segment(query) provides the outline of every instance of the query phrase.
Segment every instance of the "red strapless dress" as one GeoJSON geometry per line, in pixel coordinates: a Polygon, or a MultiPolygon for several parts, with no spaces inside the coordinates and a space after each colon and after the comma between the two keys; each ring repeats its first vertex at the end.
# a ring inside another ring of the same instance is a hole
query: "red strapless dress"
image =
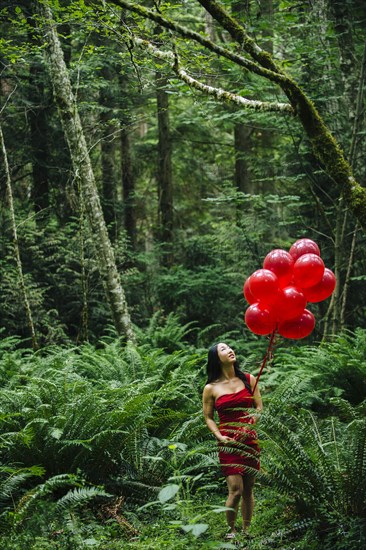
{"type": "Polygon", "coordinates": [[[235,393],[224,394],[216,400],[215,407],[218,413],[220,421],[219,427],[221,434],[232,438],[236,441],[231,442],[219,443],[219,460],[221,465],[221,469],[224,476],[238,474],[242,475],[254,469],[259,471],[260,465],[259,459],[260,451],[258,443],[256,431],[250,427],[251,423],[250,413],[246,409],[253,407],[253,397],[245,386],[243,389],[235,393]]]}

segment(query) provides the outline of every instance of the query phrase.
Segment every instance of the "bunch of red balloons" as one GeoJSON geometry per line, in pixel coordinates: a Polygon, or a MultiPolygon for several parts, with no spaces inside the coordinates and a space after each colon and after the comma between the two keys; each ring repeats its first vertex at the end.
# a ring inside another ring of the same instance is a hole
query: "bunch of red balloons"
{"type": "Polygon", "coordinates": [[[308,336],[315,327],[315,318],[312,312],[306,309],[307,302],[314,303],[319,302],[329,297],[334,291],[336,284],[336,279],[334,273],[324,265],[318,245],[312,240],[305,238],[297,241],[293,244],[288,252],[282,249],[275,249],[268,253],[264,260],[263,268],[256,271],[244,282],[244,296],[250,305],[245,314],[245,323],[253,333],[260,335],[270,334],[276,331],[285,338],[299,339],[308,336]]]}

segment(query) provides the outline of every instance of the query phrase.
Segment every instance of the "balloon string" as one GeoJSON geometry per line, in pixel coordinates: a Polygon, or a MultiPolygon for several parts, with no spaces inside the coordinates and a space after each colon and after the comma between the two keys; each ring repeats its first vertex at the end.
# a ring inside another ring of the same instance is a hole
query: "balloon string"
{"type": "Polygon", "coordinates": [[[268,358],[271,354],[273,348],[275,335],[276,335],[277,329],[275,329],[272,333],[270,339],[267,350],[263,359],[263,361],[259,372],[256,379],[255,385],[253,391],[253,396],[259,381],[259,379],[266,364],[268,358]]]}

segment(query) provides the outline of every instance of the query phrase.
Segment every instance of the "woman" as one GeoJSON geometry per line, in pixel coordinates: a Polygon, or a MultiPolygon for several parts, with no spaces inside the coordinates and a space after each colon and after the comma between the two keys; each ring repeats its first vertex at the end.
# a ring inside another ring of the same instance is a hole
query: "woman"
{"type": "Polygon", "coordinates": [[[239,503],[242,497],[241,511],[243,520],[243,531],[245,535],[250,525],[254,504],[253,489],[256,473],[259,469],[259,449],[256,432],[251,425],[256,423],[258,416],[262,409],[262,402],[258,386],[252,394],[256,381],[254,376],[241,372],[234,352],[226,343],[220,343],[211,347],[208,353],[207,371],[208,379],[203,392],[203,412],[207,426],[219,442],[219,458],[223,475],[227,478],[228,496],[226,503],[227,510],[226,515],[229,528],[228,539],[235,538],[235,524],[239,503]],[[218,427],[214,419],[214,412],[216,408],[221,423],[218,427]],[[254,408],[253,413],[246,409],[254,408]]]}

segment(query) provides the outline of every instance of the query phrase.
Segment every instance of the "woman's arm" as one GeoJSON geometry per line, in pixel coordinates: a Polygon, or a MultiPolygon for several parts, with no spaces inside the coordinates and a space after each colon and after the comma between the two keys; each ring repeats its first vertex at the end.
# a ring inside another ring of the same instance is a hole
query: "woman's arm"
{"type": "Polygon", "coordinates": [[[263,409],[263,405],[261,396],[258,383],[257,386],[256,384],[256,378],[252,375],[250,375],[250,383],[252,390],[254,389],[255,385],[256,385],[256,387],[253,395],[255,408],[257,413],[253,415],[253,422],[256,423],[259,417],[259,416],[263,409]]]}
{"type": "Polygon", "coordinates": [[[218,441],[223,442],[231,440],[232,438],[222,435],[214,419],[214,397],[212,392],[212,388],[210,384],[205,386],[203,393],[203,412],[206,424],[207,424],[208,428],[214,435],[218,441]]]}

